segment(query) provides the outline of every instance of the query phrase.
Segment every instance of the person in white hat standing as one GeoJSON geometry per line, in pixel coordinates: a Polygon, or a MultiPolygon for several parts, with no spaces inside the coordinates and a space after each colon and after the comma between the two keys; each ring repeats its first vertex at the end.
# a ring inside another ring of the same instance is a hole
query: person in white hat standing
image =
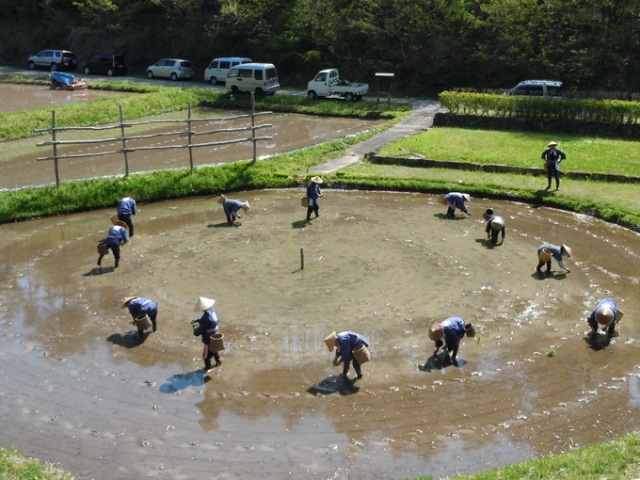
{"type": "Polygon", "coordinates": [[[219,203],[222,203],[223,209],[226,216],[227,222],[230,227],[241,217],[240,211],[247,212],[250,208],[249,202],[232,199],[228,199],[226,196],[222,195],[218,200],[219,203]]]}
{"type": "Polygon", "coordinates": [[[537,249],[538,257],[538,264],[536,268],[537,274],[542,274],[541,268],[546,264],[546,275],[551,275],[551,258],[555,259],[558,263],[560,267],[570,274],[570,270],[564,263],[563,257],[567,257],[571,258],[572,254],[571,248],[564,244],[559,246],[544,242],[537,249]],[[544,259],[546,255],[548,258],[544,259]]]}
{"type": "Polygon", "coordinates": [[[201,337],[203,345],[203,351],[204,369],[209,371],[212,367],[211,358],[215,359],[215,366],[219,366],[222,364],[220,356],[218,352],[212,352],[210,349],[210,340],[212,334],[220,333],[219,322],[216,310],[213,306],[216,303],[214,299],[203,297],[199,297],[193,311],[203,312],[201,317],[191,322],[194,326],[193,334],[201,337]]]}
{"type": "Polygon", "coordinates": [[[449,218],[454,218],[455,210],[457,208],[468,215],[470,215],[470,213],[466,207],[464,202],[470,202],[471,198],[469,194],[457,192],[451,192],[443,196],[443,203],[449,206],[446,215],[449,218]]]}
{"type": "Polygon", "coordinates": [[[565,152],[557,148],[558,144],[556,141],[551,141],[543,152],[541,157],[545,162],[545,167],[547,172],[548,182],[547,190],[551,188],[551,182],[552,178],[555,178],[556,186],[556,190],[560,190],[560,163],[567,158],[565,152]]]}
{"type": "MultiPolygon", "coordinates": [[[[157,329],[157,324],[158,304],[151,300],[142,297],[134,296],[124,298],[121,308],[128,308],[129,312],[134,320],[138,320],[145,315],[147,315],[151,321],[154,333],[157,329]]],[[[138,327],[138,338],[140,342],[144,339],[144,332],[141,328],[142,322],[138,321],[135,322],[138,327]]]]}
{"type": "Polygon", "coordinates": [[[308,200],[307,215],[306,221],[310,223],[311,217],[311,213],[315,213],[315,218],[319,218],[319,209],[318,198],[322,196],[322,192],[319,185],[323,183],[322,178],[318,176],[314,176],[311,180],[307,187],[307,196],[308,200]]]}
{"type": "Polygon", "coordinates": [[[588,335],[589,337],[594,338],[597,333],[599,328],[606,330],[607,340],[608,342],[614,335],[616,326],[622,318],[623,314],[618,308],[617,304],[612,298],[606,298],[599,301],[587,320],[591,330],[588,335]]]}
{"type": "Polygon", "coordinates": [[[502,242],[503,244],[506,234],[506,223],[504,219],[500,216],[495,214],[493,209],[487,209],[483,215],[483,217],[487,223],[486,226],[485,231],[487,234],[487,239],[490,239],[493,244],[497,244],[500,232],[502,236],[502,242]]]}
{"type": "Polygon", "coordinates": [[[435,349],[433,353],[435,357],[442,346],[446,356],[448,359],[451,351],[451,361],[457,367],[457,355],[460,342],[465,335],[471,338],[475,337],[475,329],[471,324],[466,322],[459,317],[452,316],[439,323],[435,324],[429,328],[428,333],[429,339],[435,342],[435,349]]]}
{"type": "Polygon", "coordinates": [[[342,377],[348,380],[348,372],[352,363],[358,379],[361,379],[363,375],[360,363],[353,357],[353,350],[362,345],[369,347],[370,343],[367,338],[353,331],[345,331],[338,334],[334,331],[324,339],[324,342],[331,353],[335,347],[336,349],[333,365],[336,366],[342,361],[343,365],[342,377]]]}

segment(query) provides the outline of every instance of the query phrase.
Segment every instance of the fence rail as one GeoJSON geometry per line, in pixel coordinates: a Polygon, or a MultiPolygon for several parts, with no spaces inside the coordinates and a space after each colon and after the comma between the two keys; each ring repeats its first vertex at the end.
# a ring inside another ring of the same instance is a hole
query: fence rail
{"type": "Polygon", "coordinates": [[[268,128],[273,128],[271,124],[256,124],[256,118],[266,115],[271,115],[273,112],[255,112],[255,100],[252,93],[252,113],[227,117],[203,118],[193,119],[190,104],[187,118],[170,120],[158,119],[136,122],[125,122],[122,107],[119,107],[120,120],[117,124],[100,126],[71,126],[59,127],[56,123],[56,112],[52,110],[52,124],[50,128],[38,129],[35,133],[51,133],[51,140],[37,143],[37,147],[52,147],[52,155],[35,158],[39,161],[55,161],[55,168],[56,186],[60,185],[59,160],[123,154],[125,169],[125,176],[129,176],[129,153],[141,151],[189,149],[189,168],[193,171],[193,148],[212,147],[242,143],[253,143],[253,161],[257,161],[257,141],[272,140],[271,136],[256,136],[257,131],[268,128]],[[121,148],[101,152],[60,154],[57,148],[62,146],[106,144],[121,142],[121,148]],[[114,136],[106,138],[58,140],[57,134],[62,132],[83,131],[104,131],[120,129],[120,136],[114,136]],[[153,124],[186,124],[186,130],[179,130],[148,134],[126,135],[126,129],[153,124]],[[250,125],[241,127],[219,128],[202,132],[195,132],[192,127],[197,124],[211,122],[228,122],[250,118],[250,125]],[[176,137],[176,142],[170,145],[130,146],[126,143],[136,140],[147,140],[161,137],[176,137]],[[238,134],[247,132],[251,135],[217,141],[193,142],[194,137],[213,136],[223,134],[238,134]],[[187,138],[187,143],[176,143],[180,138],[187,138]]]}

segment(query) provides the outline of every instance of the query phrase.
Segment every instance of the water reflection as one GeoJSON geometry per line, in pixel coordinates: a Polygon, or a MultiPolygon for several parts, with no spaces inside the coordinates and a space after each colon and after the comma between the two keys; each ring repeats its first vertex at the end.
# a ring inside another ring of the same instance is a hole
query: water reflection
{"type": "MultiPolygon", "coordinates": [[[[3,375],[1,410],[13,418],[6,437],[22,446],[31,443],[32,405],[14,411],[19,402],[43,404],[47,415],[60,414],[54,410],[75,411],[74,421],[91,434],[93,428],[119,440],[115,443],[95,442],[90,457],[99,459],[107,447],[125,457],[146,441],[153,443],[139,461],[131,460],[129,478],[168,457],[177,458],[205,457],[192,463],[193,475],[208,471],[207,458],[215,456],[235,476],[281,473],[301,477],[309,472],[368,478],[469,472],[602,439],[603,433],[584,418],[606,422],[608,437],[640,426],[639,400],[633,340],[640,335],[640,326],[626,320],[608,347],[595,351],[584,342],[585,316],[595,299],[610,291],[630,313],[640,308],[636,294],[638,235],[595,221],[556,211],[491,201],[510,217],[511,234],[505,247],[489,250],[473,241],[483,230],[482,221],[448,222],[432,229],[432,196],[334,191],[326,189],[321,221],[297,230],[290,225],[300,212],[299,191],[239,192],[236,197],[250,200],[252,208],[239,228],[208,228],[225,220],[214,197],[142,205],[136,223],[139,233],[123,250],[123,265],[107,275],[88,275],[96,261],[95,243],[108,228],[111,210],[0,226],[0,258],[5,259],[0,287],[0,371],[3,375]],[[364,366],[364,378],[349,388],[340,383],[322,339],[332,330],[359,330],[372,340],[372,360],[364,366]],[[201,370],[201,344],[189,325],[194,300],[203,294],[215,298],[227,346],[222,367],[205,377],[201,370]],[[479,338],[461,344],[459,366],[437,366],[427,336],[428,326],[453,311],[476,325],[479,338]],[[560,238],[574,248],[572,273],[561,280],[534,280],[535,250],[542,238],[560,238]],[[159,301],[158,330],[139,345],[119,300],[132,293],[159,301]],[[607,260],[588,254],[613,245],[625,245],[607,260]],[[214,452],[193,453],[191,445],[205,445],[214,452]],[[305,270],[299,268],[301,246],[306,254],[305,270]],[[96,413],[109,419],[94,427],[96,413]]],[[[74,466],[75,446],[79,427],[67,425],[51,435],[74,466]]],[[[84,470],[99,478],[107,467],[84,470]]],[[[474,198],[480,212],[489,202],[474,198]]]]}

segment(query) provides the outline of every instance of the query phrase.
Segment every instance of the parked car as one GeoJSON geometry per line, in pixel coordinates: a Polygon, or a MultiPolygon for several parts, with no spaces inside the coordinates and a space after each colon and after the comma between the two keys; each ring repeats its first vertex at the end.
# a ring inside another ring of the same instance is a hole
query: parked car
{"type": "Polygon", "coordinates": [[[120,75],[126,75],[127,71],[125,60],[123,55],[111,54],[100,54],[100,53],[92,56],[83,66],[83,72],[86,74],[101,74],[109,76],[120,75]]]}
{"type": "Polygon", "coordinates": [[[559,81],[549,80],[526,80],[521,82],[505,93],[506,95],[523,97],[561,98],[563,95],[563,83],[559,81]]]}
{"type": "Polygon", "coordinates": [[[64,50],[43,50],[36,54],[28,57],[28,65],[29,69],[33,70],[39,67],[54,70],[75,70],[78,64],[78,60],[76,56],[73,52],[64,50]]]}
{"type": "Polygon", "coordinates": [[[229,69],[237,65],[253,62],[250,58],[242,57],[221,57],[219,58],[214,58],[204,72],[204,78],[205,82],[209,82],[212,84],[225,83],[226,81],[229,69]]]}
{"type": "Polygon", "coordinates": [[[263,94],[273,95],[280,87],[278,75],[276,67],[272,64],[262,63],[248,63],[232,67],[229,71],[226,83],[226,90],[234,94],[242,92],[253,92],[257,95],[265,95],[263,94]]]}
{"type": "Polygon", "coordinates": [[[168,78],[174,81],[181,79],[193,79],[193,71],[191,61],[180,59],[174,59],[164,58],[147,68],[147,77],[151,79],[158,77],[159,78],[168,78]]]}

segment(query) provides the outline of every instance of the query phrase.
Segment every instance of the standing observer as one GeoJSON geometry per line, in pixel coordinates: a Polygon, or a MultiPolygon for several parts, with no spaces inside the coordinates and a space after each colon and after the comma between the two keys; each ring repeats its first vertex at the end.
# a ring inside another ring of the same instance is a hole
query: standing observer
{"type": "Polygon", "coordinates": [[[552,178],[555,178],[556,190],[560,190],[560,163],[567,158],[565,152],[557,148],[558,143],[552,140],[548,145],[546,150],[544,150],[541,157],[545,162],[545,166],[547,174],[548,182],[547,190],[551,188],[551,184],[552,178]]]}

